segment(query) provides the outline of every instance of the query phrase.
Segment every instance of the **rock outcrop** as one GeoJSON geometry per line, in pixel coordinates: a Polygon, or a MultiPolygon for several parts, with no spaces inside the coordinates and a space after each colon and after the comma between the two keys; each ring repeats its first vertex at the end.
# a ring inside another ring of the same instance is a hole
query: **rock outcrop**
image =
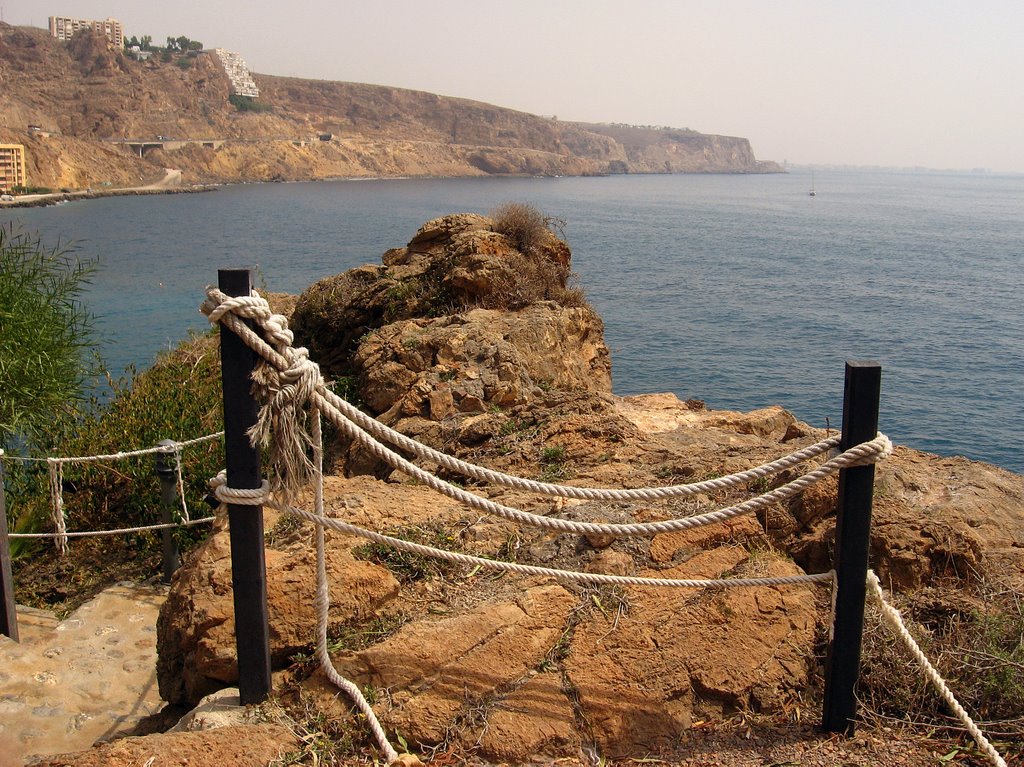
{"type": "MultiPolygon", "coordinates": [[[[814,692],[815,640],[827,616],[828,590],[808,585],[679,592],[637,587],[594,587],[429,560],[342,535],[329,535],[330,654],[338,669],[366,690],[387,731],[399,732],[414,750],[441,748],[487,760],[520,763],[590,755],[621,759],[671,751],[694,723],[740,711],[779,712],[814,692]]],[[[569,249],[547,233],[528,246],[485,216],[449,216],[424,224],[406,247],[387,252],[382,263],[316,283],[298,300],[293,325],[327,372],[370,412],[422,441],[471,461],[522,476],[579,485],[631,487],[677,484],[750,468],[825,437],[777,406],[744,414],[714,410],[664,394],[621,398],[613,396],[599,319],[571,287],[569,249]]],[[[829,570],[837,499],[834,480],[767,510],[720,525],[635,539],[539,531],[478,514],[342,444],[334,446],[337,473],[325,482],[327,514],[399,537],[496,559],[569,570],[668,577],[768,576],[829,570]]],[[[901,448],[878,470],[871,566],[895,589],[955,583],[966,592],[977,578],[997,578],[1019,589],[1024,583],[1024,477],[961,459],[944,459],[901,448]]],[[[159,623],[161,692],[172,702],[190,702],[236,679],[226,530],[219,528],[176,577],[159,623]]],[[[341,731],[355,726],[348,706],[322,673],[303,662],[312,649],[312,533],[306,526],[267,517],[272,648],[278,689],[341,731]]],[[[696,514],[781,484],[822,459],[768,481],[666,501],[562,501],[459,479],[477,494],[537,513],[584,521],[650,521],[696,514]]]]}

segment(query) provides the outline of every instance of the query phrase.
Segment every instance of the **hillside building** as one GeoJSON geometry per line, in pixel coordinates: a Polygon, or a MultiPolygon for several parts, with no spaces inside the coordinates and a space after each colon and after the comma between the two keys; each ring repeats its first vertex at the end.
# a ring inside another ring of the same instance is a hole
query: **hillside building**
{"type": "Polygon", "coordinates": [[[0,144],[0,193],[11,193],[15,187],[22,187],[27,186],[26,179],[24,146],[20,144],[0,144]]]}
{"type": "Polygon", "coordinates": [[[100,21],[96,20],[77,19],[66,17],[50,16],[49,21],[49,29],[51,36],[63,41],[70,40],[78,30],[85,28],[90,28],[100,34],[105,35],[116,48],[124,49],[124,41],[123,28],[120,22],[112,18],[100,21]]]}
{"type": "Polygon", "coordinates": [[[259,90],[241,54],[224,50],[216,47],[215,52],[220,60],[231,83],[233,94],[255,98],[259,97],[259,90]]]}

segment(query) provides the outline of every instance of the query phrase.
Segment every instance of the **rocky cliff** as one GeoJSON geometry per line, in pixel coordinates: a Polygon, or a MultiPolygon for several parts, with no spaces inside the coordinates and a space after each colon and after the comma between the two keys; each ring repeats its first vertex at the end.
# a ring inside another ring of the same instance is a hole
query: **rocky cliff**
{"type": "Polygon", "coordinates": [[[160,179],[166,166],[182,170],[185,183],[315,179],[369,176],[569,175],[616,173],[713,172],[745,173],[780,172],[778,165],[756,161],[747,140],[678,130],[616,127],[559,121],[473,101],[390,87],[257,75],[260,110],[239,111],[229,101],[230,83],[215,55],[202,53],[165,62],[156,57],[142,63],[108,47],[105,39],[85,30],[67,44],[54,40],[44,30],[0,24],[0,140],[27,144],[30,183],[49,187],[132,186],[160,179]],[[158,137],[227,140],[215,148],[197,144],[174,150],[152,149],[142,159],[114,139],[152,140],[158,137]],[[41,127],[41,133],[27,133],[29,124],[41,127]]]}

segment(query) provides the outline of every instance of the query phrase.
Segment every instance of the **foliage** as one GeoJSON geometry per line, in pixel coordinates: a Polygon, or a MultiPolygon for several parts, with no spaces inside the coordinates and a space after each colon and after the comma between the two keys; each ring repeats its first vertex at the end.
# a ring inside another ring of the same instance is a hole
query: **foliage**
{"type": "Polygon", "coordinates": [[[180,52],[197,51],[202,50],[203,45],[200,41],[192,40],[185,36],[172,37],[168,35],[167,41],[166,50],[180,52]]]}
{"type": "Polygon", "coordinates": [[[57,245],[48,250],[38,238],[12,228],[0,227],[0,392],[0,443],[9,446],[12,440],[32,440],[57,419],[72,415],[82,398],[83,386],[89,372],[87,353],[93,346],[90,316],[81,301],[81,295],[95,268],[95,262],[77,258],[73,247],[57,245]]]}
{"type": "Polygon", "coordinates": [[[274,111],[271,105],[257,101],[251,97],[232,93],[229,97],[229,102],[236,107],[237,111],[244,112],[252,112],[261,113],[274,111]]]}
{"type": "MultiPolygon", "coordinates": [[[[912,633],[926,655],[950,686],[957,698],[977,721],[985,721],[984,729],[998,741],[1009,739],[1019,743],[1024,742],[1024,617],[1024,597],[1014,590],[981,583],[976,594],[954,599],[927,591],[914,595],[905,603],[897,605],[912,633]]],[[[902,645],[886,627],[869,619],[865,625],[864,648],[859,696],[865,707],[865,715],[888,720],[893,718],[932,726],[950,723],[949,712],[902,645]]]]}
{"type": "Polygon", "coordinates": [[[499,206],[490,213],[493,224],[493,229],[507,237],[516,249],[525,255],[533,254],[550,239],[556,226],[559,230],[565,225],[563,221],[545,215],[537,208],[531,204],[512,202],[508,202],[499,206]]]}
{"type": "Polygon", "coordinates": [[[36,186],[25,186],[17,185],[12,188],[12,193],[16,195],[39,194],[48,194],[52,193],[52,189],[48,187],[36,186]]]}
{"type": "Polygon", "coordinates": [[[569,251],[561,238],[565,224],[563,220],[545,215],[531,204],[509,202],[501,205],[490,213],[493,230],[505,236],[519,255],[509,259],[504,272],[494,279],[491,291],[483,298],[481,305],[485,308],[516,310],[537,301],[553,301],[564,307],[579,307],[588,305],[576,275],[569,270],[569,251]]]}
{"type": "MultiPolygon", "coordinates": [[[[94,401],[81,418],[55,423],[46,438],[48,456],[83,456],[108,454],[156,445],[162,440],[184,441],[222,430],[219,359],[213,334],[190,339],[157,360],[152,369],[138,374],[131,372],[125,381],[113,382],[114,396],[106,403],[94,401]]],[[[153,455],[108,462],[65,465],[63,496],[69,529],[105,529],[140,526],[158,522],[160,486],[154,470],[153,455]]],[[[45,464],[11,464],[7,465],[11,475],[7,500],[9,518],[18,533],[38,529],[49,513],[49,498],[45,464]]],[[[209,479],[223,466],[223,450],[218,440],[184,448],[181,455],[186,498],[192,517],[205,516],[209,510],[203,503],[209,479]]],[[[136,536],[135,545],[139,552],[159,549],[159,536],[148,533],[136,536]]],[[[179,531],[179,543],[187,546],[204,529],[200,527],[179,531]]]]}
{"type": "MultiPolygon", "coordinates": [[[[376,563],[389,569],[400,583],[407,584],[412,582],[437,578],[444,579],[449,577],[459,570],[459,564],[413,552],[397,549],[385,544],[373,542],[356,548],[352,551],[356,558],[376,563]]],[[[405,527],[389,534],[395,538],[451,551],[456,551],[460,549],[457,539],[440,524],[431,524],[424,527],[414,526],[405,527]]]]}

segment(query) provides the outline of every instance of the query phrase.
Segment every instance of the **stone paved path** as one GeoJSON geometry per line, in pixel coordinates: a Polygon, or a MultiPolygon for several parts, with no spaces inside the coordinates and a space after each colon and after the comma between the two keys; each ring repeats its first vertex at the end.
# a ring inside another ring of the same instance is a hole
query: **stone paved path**
{"type": "Polygon", "coordinates": [[[106,590],[59,623],[51,613],[18,606],[20,644],[0,635],[0,766],[31,764],[32,756],[78,751],[131,729],[141,719],[163,708],[156,682],[156,619],[167,592],[166,587],[123,583],[106,590]]]}

